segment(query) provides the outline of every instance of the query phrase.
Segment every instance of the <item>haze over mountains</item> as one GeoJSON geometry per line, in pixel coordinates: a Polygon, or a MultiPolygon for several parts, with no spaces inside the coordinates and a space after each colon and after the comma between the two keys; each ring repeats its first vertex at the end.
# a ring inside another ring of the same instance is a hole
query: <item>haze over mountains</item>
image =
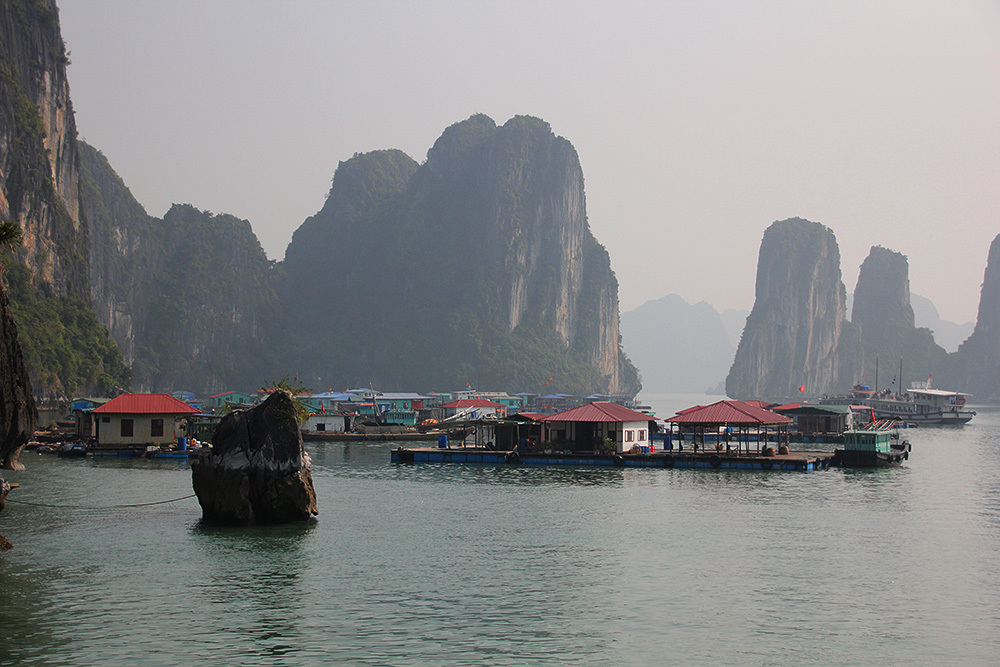
{"type": "MultiPolygon", "coordinates": [[[[671,294],[659,299],[649,301],[637,308],[621,313],[623,347],[641,374],[644,391],[662,393],[724,393],[721,386],[731,366],[749,311],[745,310],[727,309],[719,313],[715,307],[703,301],[692,305],[679,295],[671,294]]],[[[973,333],[974,323],[958,324],[941,319],[933,303],[924,296],[910,294],[916,327],[931,330],[935,341],[948,352],[954,352],[973,333]]],[[[846,310],[851,313],[853,306],[853,292],[847,296],[846,310]]]]}

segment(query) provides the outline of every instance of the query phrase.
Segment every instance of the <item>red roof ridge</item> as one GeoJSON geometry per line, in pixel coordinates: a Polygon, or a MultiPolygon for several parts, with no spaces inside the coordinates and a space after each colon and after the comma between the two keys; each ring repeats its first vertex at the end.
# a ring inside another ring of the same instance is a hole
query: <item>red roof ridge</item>
{"type": "Polygon", "coordinates": [[[551,415],[545,417],[542,421],[567,421],[600,422],[653,421],[654,417],[611,402],[603,401],[596,401],[551,415]]]}
{"type": "Polygon", "coordinates": [[[168,394],[123,394],[112,399],[103,405],[93,410],[94,413],[115,414],[193,414],[198,412],[195,408],[182,401],[168,394]]]}

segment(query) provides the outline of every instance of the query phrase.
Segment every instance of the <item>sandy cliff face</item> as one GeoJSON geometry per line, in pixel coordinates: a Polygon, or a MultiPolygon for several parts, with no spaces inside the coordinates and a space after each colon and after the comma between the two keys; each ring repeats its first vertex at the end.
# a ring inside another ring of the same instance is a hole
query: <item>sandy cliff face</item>
{"type": "Polygon", "coordinates": [[[802,395],[800,387],[810,394],[831,392],[840,389],[850,375],[850,354],[844,349],[854,338],[853,329],[846,321],[845,291],[841,278],[839,249],[832,231],[820,224],[797,218],[774,223],[766,230],[760,247],[754,308],[748,318],[726,385],[727,395],[740,399],[763,398],[777,399],[802,395]]]}
{"type": "Polygon", "coordinates": [[[23,230],[23,244],[16,254],[51,295],[87,296],[87,231],[81,220],[79,164],[75,125],[66,73],[67,58],[60,34],[55,0],[13,1],[0,3],[0,149],[0,218],[16,221],[23,230]]]}

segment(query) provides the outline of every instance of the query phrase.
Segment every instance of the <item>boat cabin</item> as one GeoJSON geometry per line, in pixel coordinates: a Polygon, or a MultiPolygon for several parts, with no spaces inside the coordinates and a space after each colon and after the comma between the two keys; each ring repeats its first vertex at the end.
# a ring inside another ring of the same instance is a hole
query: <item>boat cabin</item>
{"type": "Polygon", "coordinates": [[[891,431],[885,430],[874,430],[867,429],[863,430],[849,430],[844,433],[844,449],[854,451],[864,451],[884,453],[890,453],[894,435],[891,431]]]}

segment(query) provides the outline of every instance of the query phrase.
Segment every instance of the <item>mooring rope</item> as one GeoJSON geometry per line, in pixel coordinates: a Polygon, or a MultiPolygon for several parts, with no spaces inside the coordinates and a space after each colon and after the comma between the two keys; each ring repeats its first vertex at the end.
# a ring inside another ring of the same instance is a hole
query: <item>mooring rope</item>
{"type": "Polygon", "coordinates": [[[132,504],[124,504],[100,506],[64,505],[40,503],[36,503],[18,500],[7,497],[6,502],[30,506],[51,508],[74,509],[102,510],[109,509],[134,508],[165,504],[176,502],[194,497],[197,494],[191,494],[182,497],[166,500],[132,504]]]}

